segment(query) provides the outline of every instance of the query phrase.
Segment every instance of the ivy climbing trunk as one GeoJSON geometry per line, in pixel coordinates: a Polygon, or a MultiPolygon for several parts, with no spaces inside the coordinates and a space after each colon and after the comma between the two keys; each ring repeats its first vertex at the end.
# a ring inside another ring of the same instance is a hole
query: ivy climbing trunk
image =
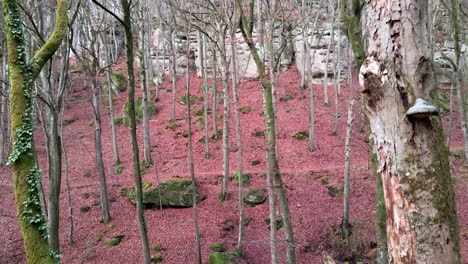
{"type": "Polygon", "coordinates": [[[39,194],[37,186],[40,181],[40,171],[36,164],[36,160],[33,139],[34,125],[32,101],[33,97],[33,83],[46,62],[51,58],[60,45],[66,33],[67,19],[68,0],[57,0],[55,28],[50,37],[29,62],[27,60],[26,47],[23,30],[22,20],[18,3],[14,0],[3,0],[2,5],[4,17],[4,26],[6,35],[10,84],[10,110],[11,132],[13,143],[13,150],[8,160],[8,164],[12,165],[13,183],[18,216],[22,234],[27,263],[55,263],[56,259],[48,243],[45,222],[42,215],[39,200],[39,194]]]}
{"type": "Polygon", "coordinates": [[[438,92],[432,62],[432,55],[429,43],[428,6],[426,1],[408,0],[404,1],[369,1],[366,7],[367,51],[368,55],[360,69],[360,83],[363,91],[369,98],[366,104],[367,114],[372,132],[373,150],[377,155],[377,170],[382,179],[387,219],[387,239],[389,258],[393,263],[460,263],[458,223],[453,189],[448,160],[448,151],[445,145],[440,117],[421,114],[417,116],[406,115],[408,109],[414,106],[416,98],[422,98],[431,104],[437,105],[438,92]]]}

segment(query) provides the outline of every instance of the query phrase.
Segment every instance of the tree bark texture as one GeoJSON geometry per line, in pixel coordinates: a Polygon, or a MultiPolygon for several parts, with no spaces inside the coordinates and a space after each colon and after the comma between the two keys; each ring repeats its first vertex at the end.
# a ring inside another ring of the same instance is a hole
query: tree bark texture
{"type": "Polygon", "coordinates": [[[418,117],[406,116],[407,109],[414,105],[416,97],[420,97],[432,104],[437,105],[437,89],[432,62],[431,49],[429,43],[428,10],[427,1],[404,0],[398,1],[372,1],[367,1],[366,25],[367,56],[360,70],[360,81],[363,93],[369,96],[366,106],[374,144],[373,149],[377,156],[377,170],[382,178],[387,218],[387,239],[390,263],[460,263],[458,225],[452,182],[448,161],[448,152],[444,142],[441,121],[438,116],[418,117]]]}
{"type": "Polygon", "coordinates": [[[53,33],[31,60],[27,62],[26,45],[23,30],[22,20],[18,3],[14,0],[2,0],[2,6],[4,17],[4,26],[7,39],[7,47],[10,83],[10,112],[11,132],[13,143],[13,151],[8,160],[8,164],[12,166],[13,181],[17,212],[22,234],[27,263],[55,263],[55,259],[48,244],[45,223],[41,211],[37,186],[40,181],[40,170],[37,168],[33,140],[34,125],[33,120],[32,94],[33,82],[46,62],[51,58],[58,48],[66,34],[68,1],[64,0],[57,1],[56,8],[56,19],[53,33]]]}

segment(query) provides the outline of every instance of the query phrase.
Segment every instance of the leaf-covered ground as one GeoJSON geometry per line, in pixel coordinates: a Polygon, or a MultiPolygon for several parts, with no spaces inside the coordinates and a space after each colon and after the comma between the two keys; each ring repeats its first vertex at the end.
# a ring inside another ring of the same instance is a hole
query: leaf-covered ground
{"type": "MultiPolygon", "coordinates": [[[[329,88],[331,106],[323,105],[323,87],[315,84],[316,137],[317,151],[309,153],[307,139],[302,141],[292,138],[295,133],[308,130],[308,101],[298,90],[300,79],[297,70],[293,68],[280,75],[277,98],[292,96],[292,100],[278,100],[278,142],[280,167],[288,194],[297,247],[298,264],[320,263],[323,250],[337,257],[341,250],[329,246],[335,241],[329,235],[331,226],[340,224],[343,209],[341,196],[333,197],[329,195],[329,187],[341,188],[343,180],[346,111],[350,95],[359,98],[357,91],[342,83],[342,96],[338,99],[340,117],[337,136],[332,135],[335,105],[333,86],[329,88]]],[[[64,136],[68,159],[74,219],[74,244],[68,244],[68,211],[63,184],[61,196],[61,246],[63,253],[62,263],[142,263],[142,253],[135,208],[120,192],[121,188],[130,188],[133,184],[130,138],[129,130],[122,125],[116,127],[123,172],[117,176],[113,170],[109,120],[107,112],[103,111],[103,137],[105,164],[111,207],[112,222],[108,225],[100,224],[99,192],[97,171],[95,167],[93,114],[90,88],[84,86],[82,75],[76,72],[73,76],[73,90],[68,94],[65,112],[64,136]],[[120,244],[109,248],[105,242],[117,235],[124,235],[120,244]],[[80,207],[90,206],[89,212],[81,212],[80,207]]],[[[229,187],[230,199],[222,204],[218,202],[222,173],[222,140],[210,142],[211,159],[204,159],[204,145],[198,142],[204,131],[196,128],[194,115],[194,138],[195,170],[203,199],[199,204],[199,213],[203,260],[207,262],[212,243],[223,243],[228,251],[235,250],[238,227],[238,189],[232,180],[229,187]]],[[[185,80],[181,77],[177,84],[177,127],[175,131],[166,128],[170,118],[171,83],[167,82],[160,89],[160,101],[156,102],[157,112],[150,121],[152,155],[156,165],[148,169],[142,180],[153,184],[182,177],[189,178],[187,138],[182,135],[187,130],[185,106],[178,102],[185,91],[185,80]]],[[[373,256],[375,203],[375,183],[369,162],[369,149],[366,142],[367,128],[361,121],[361,106],[356,102],[352,143],[351,170],[351,220],[360,228],[358,237],[365,243],[362,255],[373,256]]],[[[145,211],[151,247],[158,247],[164,263],[194,263],[196,258],[193,209],[151,209],[145,211]]],[[[251,111],[241,114],[241,126],[244,149],[244,170],[252,174],[248,188],[265,188],[265,148],[263,138],[255,136],[255,132],[263,131],[261,91],[258,81],[243,81],[240,86],[240,107],[250,107],[251,111]],[[259,165],[251,165],[254,160],[260,161],[259,165]]],[[[8,168],[0,168],[0,231],[3,235],[0,245],[0,263],[25,263],[25,258],[15,209],[11,173],[8,168]]],[[[269,263],[269,232],[265,221],[268,217],[268,203],[253,208],[246,205],[246,216],[249,222],[245,234],[245,254],[242,263],[269,263]]],[[[460,155],[452,155],[452,169],[456,178],[457,206],[460,225],[462,256],[468,259],[468,172],[461,165],[460,155]]],[[[36,134],[36,148],[43,173],[44,186],[47,187],[45,138],[39,127],[36,134]]],[[[452,151],[460,154],[463,143],[458,119],[456,116],[452,138],[452,151]]],[[[201,91],[202,79],[191,76],[191,91],[198,98],[192,109],[202,109],[201,91]]],[[[121,117],[127,93],[115,94],[116,116],[121,117]]],[[[230,129],[230,145],[236,146],[233,110],[231,106],[230,129]]],[[[284,234],[281,228],[279,232],[279,250],[283,264],[285,252],[284,234]]],[[[230,173],[237,171],[237,158],[234,146],[230,156],[230,173]]],[[[142,125],[138,126],[140,153],[143,147],[142,125]]],[[[222,104],[218,104],[217,114],[222,115],[222,104]]],[[[120,64],[114,70],[124,72],[124,67],[120,64]]],[[[362,257],[362,261],[372,263],[373,259],[362,257]]],[[[222,130],[222,118],[217,129],[222,130]]]]}

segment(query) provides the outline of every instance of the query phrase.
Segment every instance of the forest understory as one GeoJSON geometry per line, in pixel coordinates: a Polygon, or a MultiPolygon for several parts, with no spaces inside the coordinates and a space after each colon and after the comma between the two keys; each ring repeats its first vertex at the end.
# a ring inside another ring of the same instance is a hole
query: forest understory
{"type": "MultiPolygon", "coordinates": [[[[340,117],[337,135],[332,135],[335,105],[332,99],[329,106],[323,105],[323,87],[315,84],[316,151],[310,154],[307,141],[293,138],[294,134],[308,130],[308,107],[306,93],[302,96],[299,89],[300,77],[297,68],[293,67],[279,75],[277,97],[289,100],[278,100],[278,143],[279,163],[288,196],[294,230],[298,263],[320,263],[323,251],[338,259],[347,259],[352,262],[375,263],[375,179],[369,157],[367,124],[362,122],[359,89],[343,84],[342,95],[339,99],[340,117]],[[351,219],[354,229],[352,250],[344,250],[333,227],[340,224],[344,204],[340,194],[343,184],[347,104],[351,96],[356,98],[351,150],[351,219]]],[[[121,174],[116,175],[113,167],[109,117],[103,107],[103,152],[109,190],[111,223],[106,225],[100,223],[98,176],[94,159],[92,92],[90,87],[84,87],[83,72],[75,71],[72,77],[72,89],[67,96],[64,113],[64,136],[67,153],[75,227],[73,245],[68,244],[67,231],[69,227],[64,181],[62,182],[60,227],[61,235],[62,263],[142,263],[141,246],[135,207],[122,192],[122,188],[130,189],[134,185],[129,129],[122,125],[117,126],[117,136],[122,166],[121,174]],[[106,242],[114,236],[124,236],[117,246],[108,246],[106,242]]],[[[222,181],[222,139],[210,141],[211,158],[205,159],[204,145],[198,141],[203,137],[203,126],[197,127],[197,115],[193,119],[193,129],[195,173],[200,191],[199,216],[203,262],[207,261],[215,242],[223,244],[227,251],[235,251],[238,227],[238,189],[234,181],[229,182],[229,200],[219,203],[218,196],[222,181]]],[[[159,100],[156,104],[156,114],[150,119],[151,149],[155,164],[147,168],[142,180],[154,186],[161,182],[183,178],[190,180],[186,131],[186,106],[179,103],[179,98],[184,95],[185,79],[177,80],[177,125],[174,130],[170,129],[171,84],[167,79],[160,87],[159,100]]],[[[196,251],[192,209],[145,209],[149,240],[153,253],[162,255],[162,263],[196,263],[196,251]]],[[[241,126],[244,149],[244,170],[251,175],[248,188],[266,188],[264,174],[266,170],[263,116],[261,88],[257,80],[243,80],[239,88],[240,107],[247,109],[241,115],[241,126]]],[[[0,263],[26,263],[15,206],[10,168],[0,167],[0,232],[4,238],[0,240],[0,263]]],[[[462,259],[468,260],[468,168],[463,166],[463,139],[459,125],[458,113],[454,110],[454,125],[450,149],[451,173],[455,180],[456,201],[459,221],[462,259]]],[[[241,263],[270,263],[268,226],[265,221],[269,216],[268,203],[253,207],[246,206],[245,252],[241,263]]],[[[47,158],[44,133],[37,124],[35,143],[44,183],[47,176],[47,158]]],[[[191,93],[198,98],[191,110],[203,110],[202,90],[203,78],[191,77],[191,93]]],[[[237,170],[234,114],[231,108],[230,146],[231,144],[230,175],[237,170]]],[[[116,116],[122,117],[127,95],[125,91],[114,96],[116,116]]],[[[284,232],[279,229],[279,252],[285,252],[284,232]]],[[[125,72],[125,65],[121,62],[114,67],[113,72],[125,72]]],[[[143,133],[140,123],[137,131],[142,152],[143,133]]],[[[445,112],[443,116],[446,131],[449,114],[445,112]]],[[[218,113],[222,119],[222,104],[218,104],[218,113]]],[[[335,95],[330,85],[330,99],[335,95]]],[[[218,83],[218,91],[223,90],[218,83]]]]}

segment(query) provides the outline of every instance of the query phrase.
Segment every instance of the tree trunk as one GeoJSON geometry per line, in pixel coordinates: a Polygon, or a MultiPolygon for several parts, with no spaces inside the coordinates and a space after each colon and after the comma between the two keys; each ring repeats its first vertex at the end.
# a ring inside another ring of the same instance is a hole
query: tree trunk
{"type": "Polygon", "coordinates": [[[220,52],[219,56],[221,69],[221,76],[223,84],[224,91],[223,124],[223,133],[222,137],[223,147],[223,180],[222,189],[219,198],[220,202],[228,199],[229,168],[229,111],[230,105],[229,86],[228,65],[226,51],[225,34],[220,25],[218,27],[220,47],[220,52]]]}
{"type": "Polygon", "coordinates": [[[200,44],[201,50],[199,51],[201,62],[200,66],[201,64],[203,79],[203,88],[204,101],[203,108],[204,126],[205,148],[205,158],[208,159],[210,158],[209,139],[208,112],[209,100],[208,102],[209,97],[208,90],[209,90],[208,85],[207,60],[208,62],[207,56],[207,52],[206,45],[207,45],[205,36],[199,31],[198,31],[200,42],[201,40],[201,46],[200,44]]]}
{"type": "Polygon", "coordinates": [[[328,85],[328,73],[329,73],[328,69],[330,53],[330,49],[332,48],[332,44],[334,47],[334,31],[335,13],[334,0],[329,0],[331,1],[330,8],[332,8],[332,13],[331,24],[330,28],[331,28],[330,42],[329,42],[326,54],[325,69],[324,90],[324,105],[329,106],[328,85]]]}
{"type": "Polygon", "coordinates": [[[142,91],[142,101],[143,123],[144,146],[143,155],[143,159],[148,165],[153,163],[151,156],[151,143],[149,129],[148,103],[148,92],[147,81],[146,56],[145,33],[144,29],[145,29],[144,19],[141,18],[139,30],[139,48],[140,76],[140,83],[142,91]]]}
{"type": "MultiPolygon", "coordinates": [[[[172,54],[171,70],[172,68],[171,77],[172,86],[171,105],[171,123],[175,123],[176,119],[175,104],[176,89],[177,71],[177,65],[176,48],[177,48],[175,44],[175,32],[171,30],[171,38],[170,45],[172,54]]],[[[187,103],[189,103],[189,98],[187,98],[187,103]]]]}
{"type": "Polygon", "coordinates": [[[214,49],[214,44],[210,46],[213,48],[211,49],[212,53],[212,66],[213,72],[212,103],[212,112],[213,132],[213,136],[216,140],[219,137],[217,121],[217,92],[218,94],[217,87],[217,53],[215,47],[214,49]]]}
{"type": "Polygon", "coordinates": [[[109,204],[107,196],[107,188],[106,177],[104,167],[103,155],[102,150],[102,134],[100,108],[99,104],[100,96],[100,90],[97,86],[97,81],[96,76],[91,76],[92,80],[91,82],[93,94],[92,100],[93,104],[94,114],[95,136],[96,166],[98,171],[99,179],[100,192],[101,202],[101,223],[107,224],[111,220],[109,212],[109,204]]]}
{"type": "Polygon", "coordinates": [[[447,148],[444,143],[440,117],[427,115],[409,116],[405,115],[408,109],[413,106],[417,97],[421,97],[433,105],[437,105],[437,88],[432,64],[431,51],[429,45],[427,2],[423,1],[408,0],[404,3],[394,2],[372,2],[367,5],[366,26],[368,30],[367,51],[369,55],[360,70],[360,80],[363,92],[370,96],[366,106],[374,144],[374,150],[377,154],[378,168],[383,184],[387,218],[387,237],[389,257],[394,263],[460,263],[458,226],[452,181],[449,168],[447,148]]]}
{"type": "Polygon", "coordinates": [[[345,144],[345,157],[344,180],[344,191],[343,196],[344,206],[342,224],[341,222],[342,228],[342,235],[344,238],[348,238],[350,233],[349,208],[350,206],[350,183],[349,179],[350,175],[351,141],[352,128],[353,124],[353,113],[354,99],[351,99],[348,107],[347,128],[345,144]]]}
{"type": "MultiPolygon", "coordinates": [[[[190,72],[187,66],[186,79],[186,84],[187,112],[188,134],[188,138],[189,160],[189,169],[192,182],[193,194],[192,198],[193,206],[194,221],[196,241],[197,260],[197,264],[202,264],[200,236],[201,236],[199,229],[198,218],[197,195],[198,191],[197,192],[197,187],[194,169],[193,147],[191,123],[191,106],[188,102],[188,98],[190,98],[190,72]]],[[[189,40],[189,34],[187,34],[187,53],[188,55],[190,46],[189,40]]],[[[205,89],[207,92],[207,88],[205,85],[205,89]]]]}
{"type": "Polygon", "coordinates": [[[59,136],[58,125],[58,109],[52,109],[48,106],[46,110],[47,111],[48,127],[47,131],[48,135],[48,143],[49,169],[48,173],[49,177],[48,184],[48,221],[49,243],[53,251],[60,252],[59,231],[59,201],[61,182],[62,159],[61,146],[61,140],[59,136]]]}
{"type": "Polygon", "coordinates": [[[144,215],[142,200],[143,200],[141,175],[139,157],[139,150],[137,141],[136,128],[135,103],[134,101],[135,85],[135,76],[133,66],[134,57],[133,54],[133,41],[131,20],[130,7],[128,0],[120,0],[123,10],[123,24],[125,31],[125,42],[126,60],[128,76],[128,111],[130,122],[131,143],[132,147],[133,167],[133,171],[135,182],[136,192],[137,214],[142,245],[144,260],[144,264],[150,264],[151,260],[146,223],[144,215]]]}
{"type": "Polygon", "coordinates": [[[106,79],[108,86],[108,97],[110,121],[112,146],[113,152],[114,168],[117,172],[117,166],[121,163],[118,149],[116,133],[115,124],[114,122],[115,116],[113,97],[113,84],[111,76],[112,74],[111,60],[109,44],[106,37],[101,34],[101,39],[103,43],[105,51],[106,74],[106,79]]]}
{"type": "MultiPolygon", "coordinates": [[[[267,161],[267,186],[273,183],[280,202],[280,208],[282,212],[282,217],[285,228],[286,241],[287,247],[287,262],[292,264],[296,263],[295,246],[291,217],[288,204],[287,195],[283,185],[279,168],[276,149],[276,127],[275,123],[276,119],[273,104],[273,95],[271,80],[274,76],[274,67],[270,67],[270,75],[266,76],[265,64],[261,59],[252,37],[252,33],[253,27],[252,23],[253,9],[253,0],[249,0],[249,18],[245,17],[242,7],[242,2],[239,0],[238,3],[240,14],[240,22],[242,34],[250,50],[258,71],[263,93],[263,102],[265,117],[265,138],[267,161]]],[[[271,210],[275,210],[273,202],[274,191],[269,188],[270,206],[270,223],[276,222],[271,210]]],[[[273,254],[277,251],[275,245],[276,239],[271,232],[271,241],[272,262],[276,261],[273,254]]],[[[271,4],[269,16],[276,16],[276,1],[271,4]]],[[[270,36],[273,36],[273,22],[270,22],[270,36]]],[[[277,56],[270,56],[270,65],[274,65],[272,58],[277,56]]],[[[271,227],[273,230],[274,223],[271,227]]]]}
{"type": "Polygon", "coordinates": [[[42,216],[37,185],[40,180],[40,171],[36,164],[33,136],[34,126],[32,96],[33,83],[44,65],[52,56],[58,48],[66,34],[68,0],[58,0],[56,7],[56,19],[52,35],[29,62],[27,61],[25,41],[22,29],[22,20],[17,0],[3,0],[2,5],[4,16],[4,26],[6,34],[10,83],[10,109],[11,133],[13,142],[13,151],[8,160],[8,164],[13,166],[12,171],[15,197],[26,257],[28,263],[54,263],[57,252],[53,252],[47,242],[47,234],[45,222],[42,216]]]}
{"type": "MultiPolygon", "coordinates": [[[[0,87],[0,166],[3,166],[5,163],[5,151],[7,139],[6,128],[6,119],[7,103],[8,101],[6,96],[2,96],[7,94],[7,87],[5,83],[2,83],[0,87]]],[[[1,76],[2,80],[6,80],[7,78],[6,73],[6,69],[7,59],[6,54],[3,54],[2,57],[1,72],[1,76]]]]}

